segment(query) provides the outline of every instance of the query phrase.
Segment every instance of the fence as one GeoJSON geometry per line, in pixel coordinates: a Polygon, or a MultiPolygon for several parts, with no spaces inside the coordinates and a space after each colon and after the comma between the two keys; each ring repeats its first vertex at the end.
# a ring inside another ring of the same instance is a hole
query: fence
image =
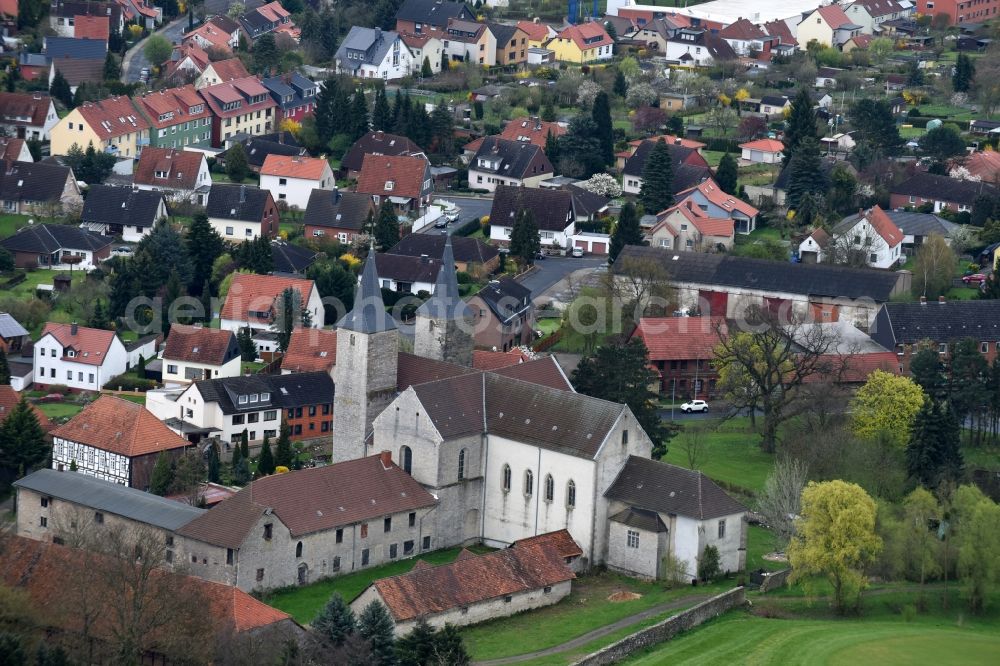
{"type": "Polygon", "coordinates": [[[531,347],[534,352],[543,352],[549,349],[560,341],[563,335],[562,329],[558,329],[548,336],[538,341],[531,347]]]}
{"type": "Polygon", "coordinates": [[[573,666],[602,666],[616,663],[639,651],[669,640],[678,635],[745,603],[745,591],[743,587],[739,587],[716,596],[692,608],[672,616],[657,624],[632,634],[574,663],[573,666]]]}

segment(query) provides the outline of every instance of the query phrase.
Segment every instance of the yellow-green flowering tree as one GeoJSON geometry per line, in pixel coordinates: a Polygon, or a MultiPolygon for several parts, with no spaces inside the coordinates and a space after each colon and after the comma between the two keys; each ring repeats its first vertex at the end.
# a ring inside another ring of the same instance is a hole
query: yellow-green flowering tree
{"type": "Polygon", "coordinates": [[[853,432],[862,439],[873,440],[880,435],[886,437],[898,447],[903,447],[908,440],[911,426],[926,397],[921,387],[908,377],[895,375],[881,370],[875,370],[857,393],[851,404],[853,432]]]}

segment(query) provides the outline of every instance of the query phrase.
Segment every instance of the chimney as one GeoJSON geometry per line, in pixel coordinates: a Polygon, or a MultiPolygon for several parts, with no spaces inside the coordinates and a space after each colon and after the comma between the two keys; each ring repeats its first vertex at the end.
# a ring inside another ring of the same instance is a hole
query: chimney
{"type": "Polygon", "coordinates": [[[420,262],[424,264],[428,263],[429,261],[429,256],[426,254],[421,254],[420,257],[420,262]]]}
{"type": "Polygon", "coordinates": [[[78,325],[75,321],[71,323],[71,334],[72,336],[76,336],[78,332],[78,325]]]}
{"type": "Polygon", "coordinates": [[[920,296],[920,303],[924,306],[927,302],[926,296],[922,296],[924,295],[920,296]]]}
{"type": "Polygon", "coordinates": [[[240,203],[245,203],[246,199],[246,187],[245,185],[241,185],[240,192],[240,203]]]}
{"type": "Polygon", "coordinates": [[[946,303],[946,299],[944,295],[940,295],[938,298],[938,303],[942,304],[946,303]]]}
{"type": "Polygon", "coordinates": [[[382,39],[382,35],[381,28],[378,26],[374,27],[375,39],[376,42],[380,42],[382,39]]]}
{"type": "Polygon", "coordinates": [[[391,451],[387,450],[382,450],[379,455],[382,465],[384,469],[389,469],[392,464],[392,455],[391,451]]]}

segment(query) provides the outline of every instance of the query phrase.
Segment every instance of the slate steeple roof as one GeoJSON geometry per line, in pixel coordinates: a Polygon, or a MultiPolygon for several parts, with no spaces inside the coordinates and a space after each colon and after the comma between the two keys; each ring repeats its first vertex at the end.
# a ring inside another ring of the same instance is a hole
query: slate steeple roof
{"type": "Polygon", "coordinates": [[[449,234],[446,239],[442,260],[442,264],[437,277],[433,296],[420,306],[417,311],[418,315],[425,316],[436,319],[454,320],[471,317],[472,313],[470,309],[460,296],[457,280],[451,235],[449,234]]]}
{"type": "Polygon", "coordinates": [[[393,319],[385,310],[376,269],[374,247],[367,258],[363,269],[359,286],[356,292],[352,310],[344,316],[337,327],[361,333],[372,333],[397,329],[393,319]]]}

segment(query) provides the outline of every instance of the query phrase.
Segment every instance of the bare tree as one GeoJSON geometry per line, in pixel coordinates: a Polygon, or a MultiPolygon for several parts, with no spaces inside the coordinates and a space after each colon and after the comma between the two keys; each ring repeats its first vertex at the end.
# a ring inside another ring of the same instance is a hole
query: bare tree
{"type": "Polygon", "coordinates": [[[766,481],[763,491],[757,497],[757,510],[774,533],[777,547],[784,548],[795,533],[795,519],[799,514],[802,491],[807,481],[807,466],[799,460],[788,457],[783,457],[777,461],[766,481]]]}
{"type": "Polygon", "coordinates": [[[863,268],[869,266],[871,256],[880,252],[887,247],[885,240],[868,225],[859,223],[853,228],[835,236],[824,251],[826,262],[835,264],[863,268]]]}
{"type": "Polygon", "coordinates": [[[616,260],[612,270],[608,271],[605,280],[605,289],[625,307],[627,313],[637,318],[641,316],[660,316],[667,314],[675,308],[677,300],[676,289],[672,286],[670,271],[659,258],[640,254],[628,254],[622,253],[616,260]]]}
{"type": "Polygon", "coordinates": [[[927,237],[916,253],[913,270],[913,280],[912,289],[914,294],[928,298],[935,298],[945,293],[951,288],[957,259],[954,251],[940,235],[933,234],[927,237]]]}
{"type": "Polygon", "coordinates": [[[679,436],[678,441],[678,447],[684,453],[688,468],[696,470],[706,462],[707,452],[705,433],[702,428],[694,427],[686,427],[679,436]]]}

